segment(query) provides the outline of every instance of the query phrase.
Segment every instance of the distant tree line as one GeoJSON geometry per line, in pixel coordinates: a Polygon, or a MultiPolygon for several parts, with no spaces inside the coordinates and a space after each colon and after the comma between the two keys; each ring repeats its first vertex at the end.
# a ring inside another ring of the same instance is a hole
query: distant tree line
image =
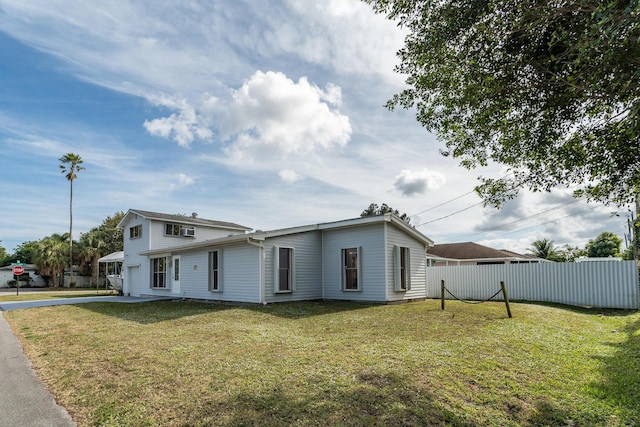
{"type": "Polygon", "coordinates": [[[405,213],[400,214],[400,212],[396,209],[394,209],[385,203],[379,206],[378,204],[372,203],[359,215],[362,217],[374,216],[383,215],[387,213],[391,213],[397,216],[404,222],[409,225],[410,223],[410,217],[405,213]]]}
{"type": "MultiPolygon", "coordinates": [[[[62,283],[65,269],[69,262],[69,233],[60,234],[56,233],[36,241],[25,241],[17,247],[14,253],[10,254],[0,245],[0,266],[5,266],[18,261],[35,265],[38,270],[38,274],[44,278],[48,286],[59,287],[62,283]]],[[[117,225],[124,216],[124,212],[119,211],[108,217],[98,226],[91,229],[85,233],[81,233],[79,241],[73,241],[72,260],[81,275],[92,276],[92,285],[98,282],[98,258],[123,249],[123,237],[122,230],[116,229],[117,225]]]]}
{"type": "Polygon", "coordinates": [[[574,247],[566,244],[560,247],[556,246],[553,240],[543,239],[534,241],[528,250],[530,255],[556,262],[570,262],[579,257],[621,257],[626,260],[633,260],[634,258],[632,246],[623,251],[621,250],[622,240],[619,236],[611,232],[601,232],[595,239],[591,239],[584,248],[574,247]]]}

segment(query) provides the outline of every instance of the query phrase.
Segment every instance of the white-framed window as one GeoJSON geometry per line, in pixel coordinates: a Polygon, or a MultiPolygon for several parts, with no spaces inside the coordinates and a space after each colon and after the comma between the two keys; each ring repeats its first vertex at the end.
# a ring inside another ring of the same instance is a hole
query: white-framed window
{"type": "Polygon", "coordinates": [[[360,269],[361,259],[361,247],[351,248],[342,249],[342,287],[343,291],[361,291],[361,273],[360,269]]]}
{"type": "Polygon", "coordinates": [[[397,291],[406,291],[411,289],[411,280],[410,257],[410,248],[396,245],[394,248],[394,255],[395,289],[397,291]]]}
{"type": "Polygon", "coordinates": [[[137,225],[129,228],[130,239],[138,238],[141,237],[142,233],[141,225],[137,225]]]}
{"type": "Polygon", "coordinates": [[[214,292],[222,292],[222,250],[217,250],[209,252],[209,291],[214,292]]]}
{"type": "Polygon", "coordinates": [[[294,248],[282,247],[274,246],[274,293],[285,293],[294,291],[294,280],[295,276],[294,271],[294,248]]]}
{"type": "Polygon", "coordinates": [[[170,236],[180,236],[182,227],[181,225],[177,224],[166,223],[165,226],[165,235],[170,236]]]}
{"type": "Polygon", "coordinates": [[[167,260],[164,256],[160,258],[155,258],[151,259],[151,287],[159,289],[167,289],[167,260]]]}

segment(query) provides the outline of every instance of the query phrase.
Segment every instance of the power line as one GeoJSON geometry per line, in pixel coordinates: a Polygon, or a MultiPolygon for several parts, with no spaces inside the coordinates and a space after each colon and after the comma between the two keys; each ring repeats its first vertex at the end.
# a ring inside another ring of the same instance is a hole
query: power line
{"type": "Polygon", "coordinates": [[[519,229],[510,231],[493,236],[492,238],[496,238],[515,233],[538,227],[561,220],[592,209],[591,207],[587,207],[587,208],[574,211],[568,214],[558,218],[544,222],[519,229]]]}
{"type": "Polygon", "coordinates": [[[484,204],[484,201],[482,201],[478,203],[467,207],[442,217],[429,221],[417,225],[414,227],[419,227],[428,224],[444,219],[448,218],[452,216],[470,209],[477,206],[484,204]]]}
{"type": "Polygon", "coordinates": [[[562,204],[530,215],[504,224],[492,230],[487,231],[483,231],[470,235],[473,237],[479,235],[486,234],[506,228],[512,225],[517,223],[534,217],[546,213],[565,207],[570,206],[581,201],[581,199],[577,199],[567,204],[562,204]]]}
{"type": "Polygon", "coordinates": [[[470,194],[475,192],[475,190],[472,190],[464,194],[449,200],[427,209],[412,215],[409,217],[414,217],[421,214],[428,212],[437,208],[445,205],[462,198],[470,194]]]}

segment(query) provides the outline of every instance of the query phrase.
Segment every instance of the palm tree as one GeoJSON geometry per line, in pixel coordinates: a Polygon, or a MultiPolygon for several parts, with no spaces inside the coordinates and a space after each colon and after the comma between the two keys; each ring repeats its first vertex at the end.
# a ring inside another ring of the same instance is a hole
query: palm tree
{"type": "Polygon", "coordinates": [[[557,256],[557,255],[553,240],[543,239],[541,240],[537,240],[533,242],[531,248],[529,248],[528,253],[536,257],[549,260],[554,260],[557,256]]]}
{"type": "Polygon", "coordinates": [[[85,258],[86,261],[90,261],[92,269],[92,285],[96,285],[98,280],[99,270],[99,266],[98,259],[105,254],[105,247],[106,245],[100,234],[98,229],[94,228],[88,232],[81,235],[80,241],[82,249],[81,252],[81,256],[85,258]]]}
{"type": "Polygon", "coordinates": [[[56,234],[38,241],[36,245],[36,252],[34,257],[34,261],[43,276],[51,276],[53,279],[53,287],[58,287],[58,275],[61,271],[64,272],[64,267],[66,263],[65,248],[65,244],[67,237],[66,233],[62,235],[56,234]]]}
{"type": "Polygon", "coordinates": [[[79,155],[72,153],[67,153],[58,160],[62,163],[58,166],[63,174],[64,173],[67,179],[70,183],[70,217],[69,240],[69,255],[70,277],[70,283],[73,283],[73,242],[72,231],[73,217],[72,213],[73,191],[73,182],[77,177],[77,172],[86,169],[82,165],[83,161],[79,155]]]}

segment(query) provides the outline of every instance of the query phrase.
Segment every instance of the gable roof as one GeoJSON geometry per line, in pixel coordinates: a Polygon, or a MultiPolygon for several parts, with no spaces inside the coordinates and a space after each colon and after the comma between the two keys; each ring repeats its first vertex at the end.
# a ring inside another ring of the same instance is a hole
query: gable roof
{"type": "Polygon", "coordinates": [[[172,247],[145,251],[140,253],[140,255],[151,255],[164,254],[168,252],[176,252],[188,250],[223,244],[245,241],[249,243],[254,242],[261,242],[269,238],[295,234],[306,232],[326,230],[360,226],[375,223],[388,223],[392,224],[422,243],[427,247],[431,246],[435,243],[431,239],[407,224],[395,215],[388,213],[383,215],[357,218],[333,222],[286,228],[268,231],[257,231],[247,234],[233,235],[225,237],[200,241],[172,247]]]}
{"type": "Polygon", "coordinates": [[[471,242],[459,243],[439,244],[428,249],[428,254],[443,258],[464,260],[487,259],[538,259],[528,255],[520,254],[512,251],[504,250],[499,250],[471,242]]]}
{"type": "Polygon", "coordinates": [[[130,209],[118,224],[116,227],[122,229],[133,215],[137,215],[142,217],[145,219],[162,221],[190,225],[200,225],[209,227],[213,227],[239,231],[249,231],[253,228],[237,224],[234,223],[200,218],[195,213],[190,216],[182,215],[174,215],[135,209],[130,209]]]}

